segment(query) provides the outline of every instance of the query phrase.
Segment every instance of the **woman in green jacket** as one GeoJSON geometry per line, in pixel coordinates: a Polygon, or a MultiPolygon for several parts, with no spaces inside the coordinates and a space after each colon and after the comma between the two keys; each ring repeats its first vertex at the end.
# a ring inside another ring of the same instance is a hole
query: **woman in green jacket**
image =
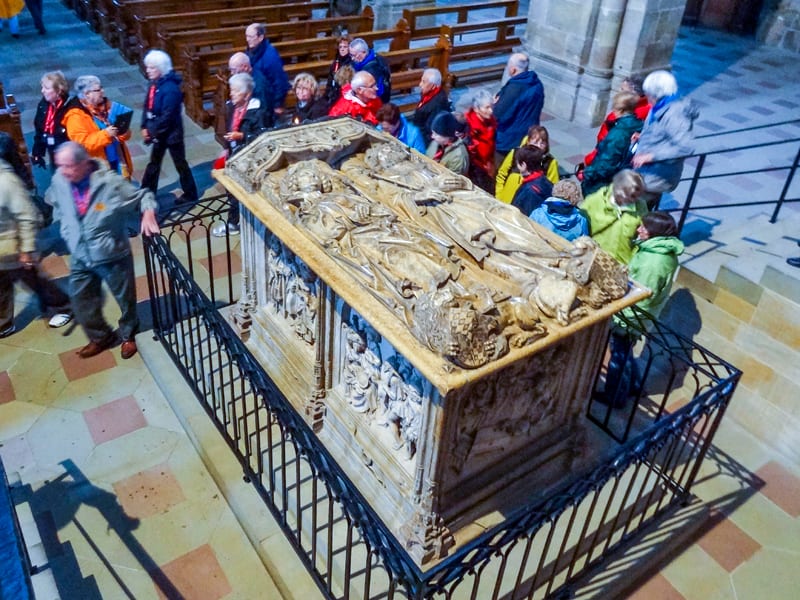
{"type": "Polygon", "coordinates": [[[636,172],[627,169],[621,171],[614,176],[611,184],[586,197],[580,208],[588,218],[590,227],[590,234],[600,247],[619,261],[627,265],[633,255],[632,241],[641,222],[641,217],[648,212],[646,204],[640,197],[644,189],[642,177],[636,172]]]}

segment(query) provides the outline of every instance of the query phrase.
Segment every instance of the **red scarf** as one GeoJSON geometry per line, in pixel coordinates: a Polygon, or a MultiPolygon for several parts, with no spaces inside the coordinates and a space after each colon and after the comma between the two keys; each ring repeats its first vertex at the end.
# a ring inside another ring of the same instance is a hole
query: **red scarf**
{"type": "Polygon", "coordinates": [[[240,107],[234,107],[233,115],[232,116],[231,131],[237,131],[238,133],[243,118],[247,110],[247,106],[246,104],[240,107]]]}
{"type": "Polygon", "coordinates": [[[59,98],[56,103],[49,103],[48,108],[45,119],[44,128],[44,133],[51,136],[54,132],[55,120],[55,116],[56,112],[60,109],[64,102],[63,98],[59,98]]]}
{"type": "Polygon", "coordinates": [[[419,108],[429,101],[439,92],[441,88],[440,86],[435,86],[428,94],[423,94],[417,108],[419,108]]]}
{"type": "Polygon", "coordinates": [[[148,111],[152,111],[154,106],[154,98],[156,90],[156,87],[155,83],[152,83],[149,88],[148,93],[146,104],[146,108],[148,111]]]}

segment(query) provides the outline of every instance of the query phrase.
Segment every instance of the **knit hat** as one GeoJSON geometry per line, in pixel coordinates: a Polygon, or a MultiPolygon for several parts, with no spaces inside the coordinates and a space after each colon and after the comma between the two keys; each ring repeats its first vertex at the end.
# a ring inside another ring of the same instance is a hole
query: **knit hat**
{"type": "Polygon", "coordinates": [[[437,114],[432,121],[431,128],[432,132],[447,138],[455,138],[458,125],[456,118],[449,112],[444,112],[444,111],[437,114]]]}
{"type": "Polygon", "coordinates": [[[572,179],[563,179],[554,184],[551,195],[556,198],[562,199],[570,202],[573,206],[577,206],[583,199],[581,191],[578,185],[572,179]]]}

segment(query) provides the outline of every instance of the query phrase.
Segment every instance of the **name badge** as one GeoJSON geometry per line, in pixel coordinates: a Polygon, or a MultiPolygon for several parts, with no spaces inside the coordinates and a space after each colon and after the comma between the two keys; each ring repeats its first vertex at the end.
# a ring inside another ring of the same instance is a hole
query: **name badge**
{"type": "Polygon", "coordinates": [[[47,145],[50,146],[54,146],[55,144],[55,138],[52,136],[48,136],[47,139],[47,145]]]}
{"type": "Polygon", "coordinates": [[[155,116],[153,112],[149,111],[147,113],[147,119],[151,119],[155,118],[155,116]]]}
{"type": "Polygon", "coordinates": [[[230,144],[230,145],[232,149],[237,147],[238,145],[239,144],[235,141],[231,141],[230,144]]]}

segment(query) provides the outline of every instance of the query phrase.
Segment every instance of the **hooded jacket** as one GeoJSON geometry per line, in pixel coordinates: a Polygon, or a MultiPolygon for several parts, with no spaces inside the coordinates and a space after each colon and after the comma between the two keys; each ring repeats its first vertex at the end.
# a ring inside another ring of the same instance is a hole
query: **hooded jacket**
{"type": "Polygon", "coordinates": [[[507,81],[498,94],[498,98],[493,108],[493,113],[497,123],[496,150],[504,153],[518,146],[530,127],[540,123],[540,117],[544,102],[545,94],[543,85],[535,72],[530,70],[516,75],[507,81]]]}
{"type": "Polygon", "coordinates": [[[549,197],[542,205],[533,210],[530,217],[533,221],[560,235],[569,241],[572,241],[579,237],[589,235],[589,226],[586,217],[574,206],[568,201],[554,197],[549,197]]]}
{"type": "Polygon", "coordinates": [[[684,158],[694,152],[694,142],[693,123],[699,115],[698,109],[690,99],[674,97],[661,98],[652,108],[642,128],[636,152],[640,154],[652,154],[652,161],[636,169],[640,174],[658,177],[666,181],[671,187],[663,191],[670,191],[678,185],[682,172],[684,158]]]}
{"type": "Polygon", "coordinates": [[[184,138],[182,117],[183,95],[181,88],[182,78],[176,71],[171,71],[150,84],[155,86],[152,109],[148,110],[146,96],[141,127],[148,130],[150,137],[158,143],[170,145],[180,143],[184,138]]]}
{"type": "Polygon", "coordinates": [[[375,79],[377,86],[377,93],[382,103],[386,103],[390,101],[391,93],[391,71],[383,58],[376,54],[374,50],[370,49],[363,61],[355,62],[351,63],[356,72],[361,71],[365,71],[371,74],[375,79]]]}
{"type": "Polygon", "coordinates": [[[377,111],[382,105],[380,98],[371,99],[369,102],[365,102],[358,97],[352,89],[351,84],[347,83],[342,89],[342,95],[331,108],[328,113],[329,116],[349,116],[374,125],[378,124],[376,116],[377,111]]]}
{"type": "Polygon", "coordinates": [[[108,135],[105,131],[105,127],[112,123],[118,115],[131,109],[121,104],[103,99],[107,106],[108,116],[108,123],[103,123],[102,129],[100,122],[78,98],[72,98],[69,102],[63,118],[63,122],[70,140],[80,143],[87,151],[92,158],[99,159],[108,162],[113,159],[124,165],[123,173],[128,179],[132,172],[133,166],[130,154],[125,143],[131,136],[130,129],[116,140],[108,135]]]}
{"type": "Polygon", "coordinates": [[[641,217],[648,212],[647,205],[643,200],[639,199],[632,203],[620,206],[615,202],[613,192],[613,184],[602,188],[586,197],[580,207],[588,219],[590,228],[590,234],[600,247],[621,263],[626,264],[630,261],[633,254],[632,240],[636,234],[636,230],[641,222],[641,217]]]}
{"type": "MultiPolygon", "coordinates": [[[[469,165],[469,155],[465,143],[463,139],[456,139],[452,144],[443,149],[443,153],[438,160],[439,164],[460,175],[466,175],[469,165]]],[[[430,158],[434,159],[440,147],[437,142],[433,141],[429,144],[425,154],[430,158]]]]}
{"type": "Polygon", "coordinates": [[[607,135],[596,145],[596,152],[592,161],[583,171],[582,189],[584,196],[594,192],[601,187],[610,183],[616,173],[625,168],[631,144],[631,137],[633,133],[641,131],[643,124],[634,114],[625,114],[610,123],[607,135]]]}
{"type": "Polygon", "coordinates": [[[151,191],[146,188],[137,189],[118,174],[101,166],[94,160],[94,168],[89,177],[89,204],[87,212],[82,218],[78,216],[71,183],[60,172],[56,172],[46,193],[45,201],[54,207],[54,220],[60,221],[60,232],[73,258],[89,266],[117,260],[131,253],[127,228],[128,216],[150,209],[157,210],[157,203],[151,191]]]}
{"type": "Polygon", "coordinates": [[[469,128],[467,146],[469,153],[471,165],[480,169],[493,177],[495,173],[494,157],[495,151],[496,120],[492,116],[488,121],[484,121],[472,107],[464,114],[469,128]]]}
{"type": "Polygon", "coordinates": [[[654,237],[643,241],[639,240],[633,242],[636,250],[629,264],[629,272],[630,278],[653,291],[651,296],[638,302],[636,306],[649,312],[655,316],[659,315],[669,297],[675,273],[678,267],[678,256],[684,252],[684,243],[676,237],[654,237]]]}

